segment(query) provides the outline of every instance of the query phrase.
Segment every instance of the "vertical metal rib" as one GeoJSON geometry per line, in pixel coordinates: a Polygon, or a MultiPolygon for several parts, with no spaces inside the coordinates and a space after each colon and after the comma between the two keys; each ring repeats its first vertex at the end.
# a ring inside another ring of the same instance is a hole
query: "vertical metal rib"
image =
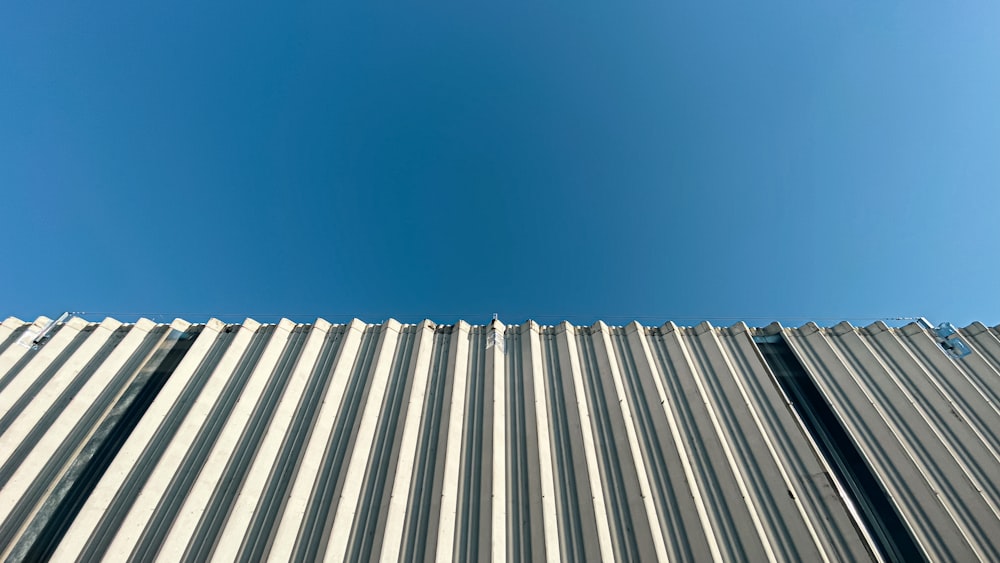
{"type": "Polygon", "coordinates": [[[110,337],[69,383],[40,417],[32,423],[30,428],[18,442],[17,446],[9,452],[0,469],[0,488],[1,490],[44,434],[48,432],[56,420],[64,411],[70,402],[90,379],[115,348],[119,345],[124,337],[128,334],[130,327],[124,326],[115,330],[110,337]]]}
{"type": "Polygon", "coordinates": [[[194,375],[187,383],[182,394],[161,423],[155,435],[134,465],[125,480],[98,522],[95,529],[80,554],[80,560],[95,561],[104,557],[112,539],[126,517],[129,509],[148,480],[153,469],[159,461],[167,447],[177,434],[181,424],[221,358],[232,342],[235,332],[230,329],[215,336],[210,352],[200,363],[194,375]]]}
{"type": "Polygon", "coordinates": [[[370,383],[369,375],[378,345],[381,330],[374,328],[363,331],[362,342],[333,430],[328,439],[324,457],[319,474],[313,486],[303,524],[298,534],[294,557],[296,561],[315,561],[322,558],[325,552],[339,498],[339,490],[342,486],[344,465],[349,461],[352,442],[356,434],[360,411],[370,383]]]}
{"type": "Polygon", "coordinates": [[[435,330],[430,379],[428,383],[417,449],[417,458],[410,490],[401,560],[409,562],[422,561],[433,558],[436,548],[436,537],[433,523],[439,519],[441,491],[444,467],[443,457],[446,452],[443,442],[448,430],[448,419],[445,408],[451,393],[451,380],[447,377],[454,353],[453,326],[444,326],[435,330]]]}
{"type": "Polygon", "coordinates": [[[47,454],[40,468],[29,467],[23,464],[17,468],[15,474],[30,471],[35,475],[28,477],[30,483],[11,508],[0,527],[0,545],[10,546],[22,527],[40,506],[41,500],[48,496],[44,494],[56,482],[75,456],[77,450],[98,424],[116,397],[137,372],[166,334],[168,327],[157,327],[146,334],[141,343],[86,410],[69,432],[59,431],[60,439],[55,451],[47,454]]]}
{"type": "Polygon", "coordinates": [[[306,339],[310,326],[294,327],[278,362],[270,376],[262,395],[240,437],[239,442],[229,460],[207,505],[207,510],[203,513],[189,542],[184,558],[192,560],[207,560],[211,558],[221,534],[222,529],[233,507],[233,502],[243,483],[252,462],[261,444],[262,437],[270,423],[279,400],[283,393],[289,377],[306,339]]]}
{"type": "Polygon", "coordinates": [[[1000,553],[1000,488],[991,477],[1000,470],[998,330],[975,324],[961,330],[973,353],[960,359],[949,358],[920,325],[778,328],[643,326],[502,325],[366,323],[298,325],[285,319],[276,325],[175,322],[170,328],[144,320],[131,326],[70,320],[36,351],[11,344],[12,335],[26,323],[9,319],[0,326],[0,379],[0,438],[11,446],[0,452],[0,558],[90,560],[128,555],[133,560],[421,561],[426,560],[753,560],[984,559],[1000,553]],[[171,328],[201,334],[182,345],[167,337],[171,328]],[[884,522],[866,525],[858,514],[882,512],[884,522]],[[766,339],[778,334],[787,350],[766,339]]]}
{"type": "Polygon", "coordinates": [[[34,561],[46,559],[50,556],[87,498],[137,423],[190,347],[201,327],[192,327],[184,333],[173,331],[140,370],[48,497],[10,555],[9,561],[34,561]]]}
{"type": "Polygon", "coordinates": [[[39,391],[47,385],[52,378],[65,364],[70,357],[74,355],[86,339],[93,334],[95,326],[88,326],[83,328],[73,337],[71,342],[64,347],[55,359],[46,366],[38,376],[34,378],[13,404],[9,406],[0,418],[0,436],[4,433],[30,402],[35,398],[39,391]]]}
{"type": "Polygon", "coordinates": [[[21,372],[39,353],[46,345],[54,339],[62,329],[64,325],[56,325],[49,333],[49,337],[38,346],[25,350],[20,357],[7,372],[0,376],[0,392],[4,391],[7,387],[21,372]]]}
{"type": "Polygon", "coordinates": [[[270,475],[259,505],[249,526],[238,557],[241,562],[249,563],[266,559],[274,539],[280,514],[283,510],[288,497],[288,491],[297,474],[304,451],[304,445],[308,442],[319,407],[329,385],[333,363],[340,349],[344,333],[342,326],[327,333],[321,355],[313,370],[295,413],[292,424],[287,431],[280,455],[270,475]]]}
{"type": "Polygon", "coordinates": [[[218,400],[213,406],[205,424],[194,438],[180,466],[154,510],[153,515],[143,530],[129,557],[129,561],[135,563],[153,560],[158,552],[186,497],[205,462],[223,426],[265,347],[274,332],[274,326],[264,326],[257,331],[218,400]]]}

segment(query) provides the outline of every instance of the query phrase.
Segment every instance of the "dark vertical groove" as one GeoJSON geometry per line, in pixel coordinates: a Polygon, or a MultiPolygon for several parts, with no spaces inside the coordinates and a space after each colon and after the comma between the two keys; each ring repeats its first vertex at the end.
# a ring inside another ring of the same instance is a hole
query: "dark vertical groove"
{"type": "Polygon", "coordinates": [[[326,337],[326,341],[293,418],[293,423],[288,430],[277,461],[272,471],[242,545],[238,560],[245,563],[267,560],[277,530],[278,518],[287,501],[287,493],[297,474],[305,449],[314,427],[315,417],[329,386],[333,365],[343,339],[345,327],[332,327],[326,337]]]}
{"type": "Polygon", "coordinates": [[[459,336],[453,327],[440,327],[435,332],[430,378],[424,405],[413,478],[409,495],[401,560],[410,562],[433,560],[437,537],[433,533],[440,502],[439,494],[443,471],[442,458],[445,448],[439,448],[441,436],[446,435],[448,422],[443,413],[451,383],[447,376],[451,339],[459,336]]]}
{"type": "Polygon", "coordinates": [[[400,420],[405,410],[405,391],[408,386],[407,376],[414,353],[414,346],[417,340],[416,327],[404,327],[400,334],[386,392],[380,411],[367,471],[362,485],[363,489],[353,523],[347,556],[347,561],[368,561],[372,559],[375,538],[381,531],[379,525],[380,514],[385,507],[383,501],[386,497],[387,484],[395,468],[390,462],[395,452],[393,446],[400,420]]]}
{"type": "MultiPolygon", "coordinates": [[[[748,493],[765,490],[766,484],[762,483],[759,462],[750,450],[750,439],[747,435],[747,426],[739,422],[734,407],[715,409],[716,415],[721,422],[721,428],[729,437],[727,441],[737,457],[742,460],[743,468],[740,472],[744,480],[748,485],[748,493]]],[[[689,341],[688,347],[702,377],[709,400],[718,404],[742,405],[744,399],[737,394],[728,397],[726,387],[717,375],[719,371],[714,364],[712,354],[714,346],[707,345],[703,338],[697,337],[700,333],[692,331],[693,338],[689,341]]],[[[777,537],[770,543],[783,559],[798,560],[802,559],[793,542],[789,542],[787,526],[781,518],[774,504],[775,496],[759,494],[755,496],[756,504],[747,509],[763,514],[765,519],[776,523],[774,532],[777,537]]],[[[720,366],[721,373],[728,373],[730,367],[720,366]]],[[[745,412],[745,408],[735,407],[745,412]]]]}
{"type": "MultiPolygon", "coordinates": [[[[597,537],[596,520],[592,501],[594,495],[601,492],[591,490],[583,443],[581,427],[582,421],[576,401],[586,401],[586,397],[577,397],[570,365],[564,366],[560,362],[558,341],[559,337],[554,328],[547,328],[542,331],[543,360],[546,364],[546,375],[538,374],[546,379],[548,401],[550,408],[550,424],[556,483],[557,509],[561,550],[560,556],[568,560],[595,560],[600,557],[600,548],[597,537]]],[[[571,339],[575,337],[571,332],[566,332],[564,338],[571,339]]]]}
{"type": "Polygon", "coordinates": [[[20,440],[14,451],[0,469],[0,489],[4,486],[25,459],[51,427],[72,400],[111,353],[121,342],[130,329],[130,326],[123,326],[112,333],[108,340],[87,363],[60,394],[49,408],[34,425],[24,438],[20,440]]]}
{"type": "Polygon", "coordinates": [[[529,402],[524,377],[524,353],[521,349],[521,334],[514,329],[508,329],[509,336],[507,351],[507,371],[510,375],[507,381],[507,488],[509,492],[507,500],[507,520],[508,556],[515,561],[529,561],[533,559],[531,536],[532,522],[530,481],[528,475],[528,423],[525,405],[529,402]]]}
{"type": "Polygon", "coordinates": [[[96,561],[103,558],[121,524],[164,453],[169,446],[184,420],[237,333],[230,327],[217,335],[209,351],[202,360],[185,387],[157,429],[154,435],[133,466],[121,487],[115,495],[83,549],[79,558],[83,561],[96,561]]]}
{"type": "Polygon", "coordinates": [[[149,331],[140,344],[88,408],[50,456],[5,520],[0,526],[0,545],[9,545],[17,532],[62,471],[73,459],[82,442],[89,436],[115,398],[138,371],[154,349],[159,345],[169,327],[159,326],[149,331]]]}
{"type": "Polygon", "coordinates": [[[211,559],[222,531],[231,513],[235,499],[259,450],[264,436],[269,426],[308,336],[312,325],[294,326],[286,342],[281,355],[268,377],[267,382],[226,465],[186,548],[183,560],[206,561],[211,559]]]}
{"type": "MultiPolygon", "coordinates": [[[[682,541],[672,541],[668,547],[677,550],[672,556],[682,560],[695,560],[695,555],[692,546],[699,546],[707,552],[708,546],[703,544],[701,534],[687,530],[679,502],[671,500],[669,493],[673,482],[680,483],[684,481],[684,477],[677,477],[675,482],[671,477],[669,468],[656,431],[655,424],[648,399],[657,397],[655,388],[648,390],[644,389],[634,356],[626,332],[619,330],[612,334],[618,356],[622,362],[622,375],[631,399],[632,411],[643,452],[650,458],[647,464],[647,473],[651,478],[651,492],[654,497],[658,513],[663,515],[675,529],[662,530],[666,537],[682,538],[682,541]]],[[[650,526],[656,524],[650,521],[650,526]]]]}
{"type": "MultiPolygon", "coordinates": [[[[662,371],[664,388],[671,394],[683,435],[690,437],[694,445],[689,451],[692,463],[704,477],[702,492],[710,507],[709,513],[714,523],[714,531],[720,538],[720,546],[727,550],[726,556],[732,559],[759,559],[764,553],[758,550],[760,544],[756,534],[744,531],[736,524],[735,518],[750,517],[742,508],[735,514],[728,501],[738,491],[727,476],[718,474],[718,470],[726,471],[724,462],[714,463],[708,447],[701,447],[702,444],[718,442],[714,429],[703,430],[699,425],[696,414],[704,414],[705,406],[701,403],[700,394],[693,386],[692,374],[682,374],[674,368],[667,342],[668,336],[656,330],[654,341],[657,362],[662,371]]],[[[678,328],[678,342],[684,337],[678,328]]]]}
{"type": "Polygon", "coordinates": [[[378,349],[381,332],[385,327],[368,327],[364,330],[361,347],[357,355],[333,429],[328,440],[320,472],[313,487],[296,543],[293,559],[300,562],[318,561],[323,558],[339,498],[338,492],[344,476],[344,469],[350,454],[360,420],[361,407],[370,384],[370,373],[378,349]]]}
{"type": "Polygon", "coordinates": [[[204,465],[219,435],[275,329],[274,325],[264,325],[257,330],[205,421],[192,443],[178,469],[157,505],[129,558],[129,562],[143,562],[153,560],[182,506],[201,469],[204,465]]]}
{"type": "Polygon", "coordinates": [[[168,337],[137,375],[49,496],[15,547],[8,561],[34,561],[47,560],[51,555],[74,519],[128,437],[190,347],[201,328],[199,325],[183,333],[177,332],[168,337]]]}
{"type": "Polygon", "coordinates": [[[484,467],[491,468],[492,464],[484,456],[484,438],[483,433],[485,412],[484,395],[486,384],[486,362],[485,335],[483,327],[473,327],[470,333],[470,348],[467,385],[465,401],[465,421],[466,427],[463,432],[462,453],[462,460],[459,478],[459,496],[457,508],[458,515],[455,553],[459,560],[472,561],[481,559],[479,551],[480,545],[481,511],[483,500],[481,490],[484,467]]]}
{"type": "Polygon", "coordinates": [[[583,542],[583,532],[580,524],[582,516],[576,486],[575,466],[570,449],[568,417],[566,413],[566,403],[561,383],[563,379],[559,370],[558,353],[554,333],[545,331],[542,335],[543,353],[543,360],[546,364],[548,377],[546,377],[553,445],[555,453],[556,484],[555,488],[558,499],[559,521],[563,524],[560,528],[561,554],[566,560],[584,560],[586,553],[583,542]]]}
{"type": "MultiPolygon", "coordinates": [[[[599,467],[603,470],[605,486],[604,497],[610,508],[610,524],[617,559],[629,561],[637,561],[641,559],[636,536],[637,532],[629,506],[627,495],[628,491],[622,464],[630,458],[630,452],[619,452],[618,444],[627,444],[627,436],[616,437],[612,422],[611,406],[607,398],[609,391],[614,398],[616,392],[612,384],[610,391],[606,388],[610,374],[605,377],[598,370],[594,339],[599,339],[601,335],[581,334],[578,337],[578,346],[585,385],[591,412],[591,423],[596,435],[595,439],[599,462],[599,467]]],[[[622,414],[618,412],[617,419],[622,419],[622,414]]]]}
{"type": "Polygon", "coordinates": [[[772,337],[756,337],[755,341],[763,357],[809,433],[855,505],[862,520],[862,525],[868,529],[880,554],[887,560],[904,562],[925,561],[925,556],[893,502],[846,429],[783,337],[777,335],[772,337]]]}
{"type": "MultiPolygon", "coordinates": [[[[478,512],[478,534],[474,535],[476,560],[488,560],[492,555],[493,532],[492,520],[493,512],[493,503],[500,500],[493,497],[494,483],[494,459],[493,426],[495,422],[494,412],[497,405],[494,399],[495,378],[503,378],[503,367],[498,372],[492,369],[493,364],[486,352],[487,328],[484,327],[480,345],[484,355],[481,363],[482,375],[482,382],[479,395],[481,415],[478,424],[478,455],[473,461],[480,463],[478,483],[478,487],[470,492],[478,497],[476,504],[478,512]],[[487,361],[491,367],[487,370],[487,361]]],[[[497,478],[505,479],[505,471],[497,478]]],[[[502,348],[497,348],[495,353],[501,353],[502,348]]],[[[506,446],[502,443],[495,446],[502,448],[506,446]]]]}
{"type": "Polygon", "coordinates": [[[27,329],[30,325],[29,323],[25,323],[13,329],[12,331],[0,346],[0,354],[6,351],[6,349],[15,344],[16,342],[27,329]]]}

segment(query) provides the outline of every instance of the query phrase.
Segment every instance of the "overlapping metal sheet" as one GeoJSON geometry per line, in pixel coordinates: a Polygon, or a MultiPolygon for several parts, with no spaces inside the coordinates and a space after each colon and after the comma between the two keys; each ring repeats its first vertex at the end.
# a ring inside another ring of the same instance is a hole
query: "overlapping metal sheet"
{"type": "Polygon", "coordinates": [[[0,328],[0,556],[14,560],[360,560],[890,560],[904,553],[934,560],[1000,560],[1000,410],[1000,342],[997,331],[976,323],[960,332],[974,353],[955,360],[941,350],[932,333],[920,327],[854,326],[749,329],[741,323],[728,328],[660,326],[484,325],[327,323],[222,324],[86,322],[79,318],[57,325],[35,349],[17,343],[47,323],[43,317],[34,325],[8,318],[0,328]]]}
{"type": "Polygon", "coordinates": [[[1000,346],[996,331],[976,323],[960,332],[977,352],[957,361],[947,357],[929,333],[915,324],[893,330],[881,322],[860,330],[844,323],[823,331],[814,326],[784,330],[788,341],[858,445],[927,555],[935,561],[1000,561],[1000,401],[1000,346]]]}

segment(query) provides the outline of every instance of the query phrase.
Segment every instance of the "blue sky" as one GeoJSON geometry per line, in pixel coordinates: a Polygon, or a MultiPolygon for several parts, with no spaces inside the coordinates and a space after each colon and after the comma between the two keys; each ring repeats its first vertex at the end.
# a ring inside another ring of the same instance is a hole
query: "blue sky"
{"type": "Polygon", "coordinates": [[[923,315],[935,321],[999,323],[997,214],[1000,209],[1000,4],[993,2],[569,2],[307,3],[251,5],[241,2],[101,3],[15,1],[0,6],[0,190],[7,244],[0,277],[0,315],[30,319],[71,310],[132,320],[136,313],[201,320],[210,316],[341,320],[347,318],[483,322],[495,311],[507,322],[641,318],[646,323],[703,319],[851,319],[923,315]]]}

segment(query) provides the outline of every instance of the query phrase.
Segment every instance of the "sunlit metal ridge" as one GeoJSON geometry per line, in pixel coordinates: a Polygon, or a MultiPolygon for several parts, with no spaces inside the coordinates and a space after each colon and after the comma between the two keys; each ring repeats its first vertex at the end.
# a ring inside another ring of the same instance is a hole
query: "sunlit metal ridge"
{"type": "Polygon", "coordinates": [[[0,324],[0,554],[10,560],[176,560],[180,559],[471,560],[1000,560],[1000,384],[1000,331],[977,322],[961,328],[912,322],[896,328],[889,322],[750,326],[741,319],[728,326],[596,322],[588,325],[523,323],[452,324],[348,321],[203,323],[66,319],[33,348],[16,345],[18,338],[51,320],[43,317],[31,323],[10,317],[0,324]],[[959,338],[969,354],[952,353],[959,338]]]}

